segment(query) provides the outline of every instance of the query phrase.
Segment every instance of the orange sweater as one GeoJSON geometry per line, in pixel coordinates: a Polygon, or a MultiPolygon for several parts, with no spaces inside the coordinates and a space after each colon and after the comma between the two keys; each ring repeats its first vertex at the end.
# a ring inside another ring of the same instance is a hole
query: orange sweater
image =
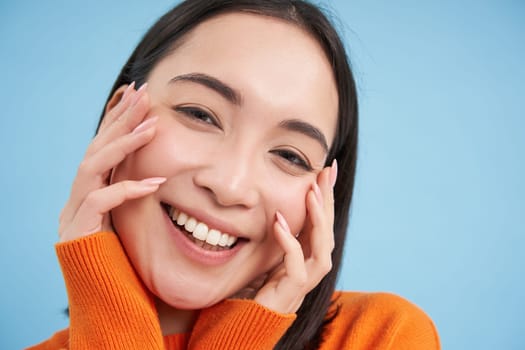
{"type": "MultiPolygon", "coordinates": [[[[34,350],[78,349],[200,349],[272,349],[293,322],[295,315],[283,315],[268,309],[250,300],[233,299],[224,301],[201,311],[191,333],[163,336],[152,299],[134,272],[115,234],[103,232],[57,245],[56,250],[64,275],[70,306],[70,327],[57,333],[46,341],[27,349],[34,350]]],[[[432,322],[422,310],[402,298],[387,293],[375,293],[339,292],[337,301],[341,308],[339,314],[329,326],[320,349],[440,349],[436,330],[432,322]]]]}

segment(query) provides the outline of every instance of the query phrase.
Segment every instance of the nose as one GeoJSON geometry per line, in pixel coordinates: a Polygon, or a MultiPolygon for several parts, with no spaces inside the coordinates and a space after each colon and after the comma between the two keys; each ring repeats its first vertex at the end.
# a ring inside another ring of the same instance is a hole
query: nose
{"type": "Polygon", "coordinates": [[[237,148],[236,150],[230,151],[224,149],[211,155],[208,160],[208,164],[196,171],[193,180],[196,186],[203,188],[210,193],[216,203],[224,207],[239,206],[246,208],[251,208],[255,206],[259,199],[259,191],[257,187],[257,178],[254,159],[247,152],[237,148]]]}

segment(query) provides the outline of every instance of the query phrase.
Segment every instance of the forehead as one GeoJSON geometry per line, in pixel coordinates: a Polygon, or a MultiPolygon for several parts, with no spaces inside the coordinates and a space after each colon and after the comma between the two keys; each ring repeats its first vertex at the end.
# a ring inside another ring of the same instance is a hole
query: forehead
{"type": "Polygon", "coordinates": [[[330,143],[333,139],[337,115],[338,96],[332,70],[322,49],[315,39],[297,26],[275,18],[252,14],[232,13],[218,16],[203,22],[190,32],[177,49],[158,64],[150,75],[150,79],[169,80],[178,75],[192,73],[204,73],[219,79],[240,92],[242,97],[243,108],[259,110],[262,106],[270,115],[273,111],[282,117],[305,119],[320,128],[330,143]]]}

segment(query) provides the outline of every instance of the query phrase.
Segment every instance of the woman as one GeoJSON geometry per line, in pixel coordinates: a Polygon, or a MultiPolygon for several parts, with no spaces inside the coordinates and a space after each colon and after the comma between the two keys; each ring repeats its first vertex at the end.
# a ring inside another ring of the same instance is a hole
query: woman
{"type": "Polygon", "coordinates": [[[433,324],[421,310],[398,297],[385,294],[334,292],[336,278],[340,267],[355,173],[357,138],[357,101],[354,81],[342,45],[332,26],[316,7],[301,1],[215,1],[188,0],[167,13],[148,31],[123,68],[112,89],[96,135],[78,171],[70,197],[60,216],[60,242],[56,248],[68,290],[71,326],[33,349],[187,349],[312,349],[373,348],[432,349],[440,347],[433,324]]]}

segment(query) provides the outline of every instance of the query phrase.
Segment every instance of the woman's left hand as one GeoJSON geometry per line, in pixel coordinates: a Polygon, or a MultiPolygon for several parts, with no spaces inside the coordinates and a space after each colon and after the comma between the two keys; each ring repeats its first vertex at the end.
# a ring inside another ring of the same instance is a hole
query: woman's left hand
{"type": "Polygon", "coordinates": [[[317,178],[317,182],[312,185],[312,189],[307,194],[306,201],[307,215],[308,219],[298,238],[293,235],[284,217],[277,211],[274,225],[274,233],[277,241],[284,251],[283,262],[276,267],[268,276],[264,284],[256,293],[254,300],[260,304],[277,312],[285,314],[295,313],[301,305],[306,295],[319,284],[322,279],[332,268],[331,254],[334,248],[334,235],[333,231],[334,217],[334,205],[333,188],[337,175],[337,164],[334,160],[333,165],[322,170],[317,178]]]}

